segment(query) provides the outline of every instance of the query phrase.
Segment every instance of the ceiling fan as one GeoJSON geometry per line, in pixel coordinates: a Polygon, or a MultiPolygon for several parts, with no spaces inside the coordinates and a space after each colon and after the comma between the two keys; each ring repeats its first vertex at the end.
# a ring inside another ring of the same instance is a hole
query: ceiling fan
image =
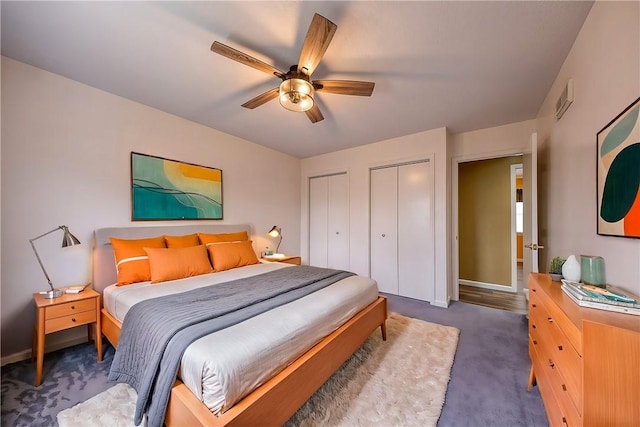
{"type": "Polygon", "coordinates": [[[304,112],[313,124],[324,119],[314,99],[315,92],[323,92],[346,95],[371,96],[375,83],[371,82],[344,80],[311,80],[311,75],[319,63],[328,47],[337,29],[337,25],[326,18],[316,13],[313,18],[305,38],[297,65],[291,66],[288,72],[284,72],[251,56],[216,41],[211,45],[211,51],[274,76],[283,80],[279,86],[257,96],[243,104],[242,107],[253,109],[275,98],[279,98],[281,105],[285,108],[292,111],[304,112]]]}

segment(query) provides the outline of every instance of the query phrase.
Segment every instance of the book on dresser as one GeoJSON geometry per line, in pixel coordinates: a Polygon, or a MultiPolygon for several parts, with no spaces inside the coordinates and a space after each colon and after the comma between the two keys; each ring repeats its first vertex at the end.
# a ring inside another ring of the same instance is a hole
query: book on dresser
{"type": "Polygon", "coordinates": [[[621,289],[609,285],[605,288],[601,288],[563,279],[561,289],[577,304],[582,307],[592,308],[640,316],[640,299],[621,289]]]}

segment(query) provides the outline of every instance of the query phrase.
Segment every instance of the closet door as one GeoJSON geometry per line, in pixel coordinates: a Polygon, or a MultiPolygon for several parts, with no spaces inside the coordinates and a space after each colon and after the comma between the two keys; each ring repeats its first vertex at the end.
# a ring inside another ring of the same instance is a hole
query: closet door
{"type": "Polygon", "coordinates": [[[398,166],[398,196],[397,200],[398,222],[398,290],[400,295],[422,300],[433,301],[435,294],[434,282],[433,247],[434,238],[433,234],[432,201],[433,187],[431,165],[429,161],[398,166]]]}
{"type": "Polygon", "coordinates": [[[328,198],[327,194],[328,190],[328,182],[326,177],[318,177],[309,179],[309,222],[310,226],[309,233],[309,264],[314,266],[323,267],[327,267],[328,261],[327,252],[328,254],[328,241],[327,237],[328,229],[328,210],[327,208],[328,198]]]}
{"type": "Polygon", "coordinates": [[[370,175],[370,276],[377,281],[379,290],[386,293],[398,294],[398,258],[397,213],[398,167],[386,167],[388,168],[372,169],[370,175]]]}
{"type": "Polygon", "coordinates": [[[327,210],[328,213],[327,218],[328,225],[327,230],[327,267],[336,269],[348,270],[350,266],[349,259],[349,184],[347,174],[327,176],[328,185],[327,192],[328,205],[327,210]]]}
{"type": "Polygon", "coordinates": [[[346,173],[310,178],[309,186],[309,264],[315,266],[346,270],[350,269],[349,254],[349,188],[348,177],[346,173]]]}

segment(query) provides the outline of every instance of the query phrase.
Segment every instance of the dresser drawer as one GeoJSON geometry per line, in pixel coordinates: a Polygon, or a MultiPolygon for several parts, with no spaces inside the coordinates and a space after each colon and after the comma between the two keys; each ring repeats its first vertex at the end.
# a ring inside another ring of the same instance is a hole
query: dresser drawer
{"type": "Polygon", "coordinates": [[[582,379],[581,375],[582,369],[582,359],[573,347],[566,336],[553,320],[549,325],[550,336],[551,340],[550,351],[550,356],[555,362],[556,368],[560,371],[565,382],[564,385],[571,397],[574,404],[581,414],[582,410],[580,397],[582,392],[582,379]]]}
{"type": "Polygon", "coordinates": [[[86,311],[56,318],[48,320],[45,324],[45,332],[46,334],[90,323],[96,322],[97,318],[95,310],[93,311],[86,311]]]}
{"type": "MultiPolygon", "coordinates": [[[[89,311],[96,311],[96,306],[97,298],[90,298],[83,300],[61,304],[49,307],[46,308],[46,312],[45,316],[46,320],[54,319],[60,317],[66,316],[77,313],[89,311]]],[[[95,319],[95,312],[94,317],[95,319]]]]}
{"type": "Polygon", "coordinates": [[[549,359],[542,353],[538,351],[539,347],[530,342],[530,354],[532,358],[533,367],[551,426],[582,426],[582,418],[566,388],[564,380],[554,361],[549,359]]]}

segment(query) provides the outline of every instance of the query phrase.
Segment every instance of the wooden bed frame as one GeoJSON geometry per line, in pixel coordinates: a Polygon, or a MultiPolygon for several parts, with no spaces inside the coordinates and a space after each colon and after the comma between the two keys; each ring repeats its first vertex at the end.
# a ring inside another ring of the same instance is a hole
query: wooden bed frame
{"type": "MultiPolygon", "coordinates": [[[[370,335],[376,328],[381,327],[382,337],[386,340],[386,320],[388,316],[387,299],[379,295],[376,301],[366,307],[331,334],[317,344],[278,374],[256,389],[219,417],[215,415],[178,379],[172,389],[165,419],[166,426],[224,426],[247,425],[283,425],[311,396],[353,353],[370,335]]],[[[184,226],[111,228],[96,230],[94,245],[94,288],[100,292],[107,286],[117,281],[109,237],[128,238],[139,238],[152,237],[164,234],[175,235],[189,234],[194,232],[221,233],[245,230],[251,235],[250,227],[245,225],[190,225],[184,226]]],[[[115,348],[118,344],[121,323],[102,308],[102,332],[115,348]]]]}

